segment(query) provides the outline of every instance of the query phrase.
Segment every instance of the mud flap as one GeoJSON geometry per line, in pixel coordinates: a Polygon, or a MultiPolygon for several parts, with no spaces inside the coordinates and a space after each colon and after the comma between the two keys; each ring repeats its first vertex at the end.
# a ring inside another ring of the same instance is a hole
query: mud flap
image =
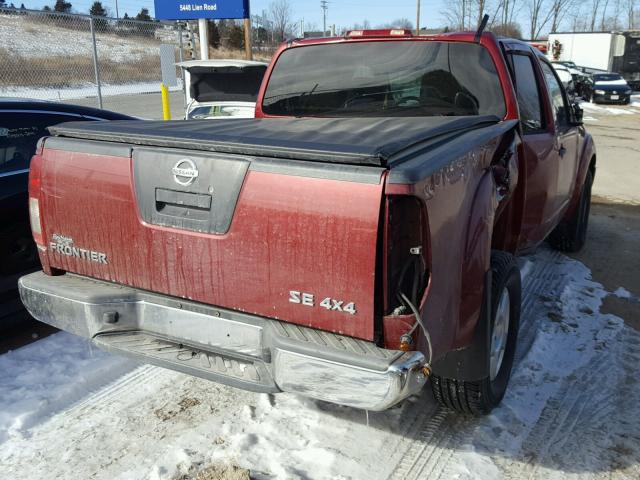
{"type": "Polygon", "coordinates": [[[469,346],[449,352],[433,363],[433,370],[436,375],[447,378],[451,378],[461,381],[477,381],[487,377],[489,373],[489,359],[488,348],[490,331],[489,327],[491,315],[491,295],[492,273],[490,268],[484,275],[484,291],[481,311],[472,341],[469,346]]]}

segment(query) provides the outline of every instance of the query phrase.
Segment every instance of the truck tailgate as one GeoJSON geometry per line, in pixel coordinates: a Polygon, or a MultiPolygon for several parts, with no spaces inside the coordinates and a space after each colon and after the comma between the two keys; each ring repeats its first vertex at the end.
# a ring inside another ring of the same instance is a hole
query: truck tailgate
{"type": "Polygon", "coordinates": [[[46,250],[40,254],[45,266],[151,291],[370,340],[374,337],[374,297],[377,241],[383,184],[383,168],[286,161],[234,154],[147,147],[55,137],[47,139],[39,162],[41,183],[40,206],[46,250]]]}

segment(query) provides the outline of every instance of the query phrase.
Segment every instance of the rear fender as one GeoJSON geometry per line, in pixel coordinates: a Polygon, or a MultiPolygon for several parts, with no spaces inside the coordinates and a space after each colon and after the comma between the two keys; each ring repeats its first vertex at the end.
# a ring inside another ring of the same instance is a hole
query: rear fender
{"type": "Polygon", "coordinates": [[[461,279],[461,298],[458,331],[455,347],[463,346],[469,343],[479,319],[482,302],[484,274],[489,270],[491,245],[495,213],[498,206],[496,183],[492,171],[487,171],[483,176],[477,188],[467,229],[467,240],[461,279]]]}
{"type": "Polygon", "coordinates": [[[434,372],[441,376],[463,380],[476,380],[486,377],[487,361],[486,341],[488,330],[486,299],[490,292],[487,281],[490,276],[490,264],[491,242],[495,212],[498,206],[497,191],[493,173],[489,169],[483,176],[477,188],[467,230],[467,241],[461,279],[461,298],[458,330],[452,350],[447,353],[434,364],[434,372]]]}
{"type": "Polygon", "coordinates": [[[577,171],[576,182],[574,186],[573,192],[569,206],[566,211],[563,218],[565,220],[569,219],[573,214],[579,203],[588,170],[591,170],[593,177],[595,177],[596,161],[596,152],[593,138],[590,134],[586,133],[584,138],[583,147],[580,152],[579,157],[577,160],[579,162],[577,171]]]}
{"type": "Polygon", "coordinates": [[[467,227],[465,252],[461,278],[461,298],[458,329],[453,349],[433,365],[436,373],[442,376],[471,381],[483,378],[487,375],[488,357],[486,349],[489,332],[489,306],[491,277],[490,262],[495,221],[498,215],[512,208],[518,187],[518,162],[517,147],[520,139],[515,133],[506,135],[495,155],[492,164],[483,175],[476,189],[467,227]]]}

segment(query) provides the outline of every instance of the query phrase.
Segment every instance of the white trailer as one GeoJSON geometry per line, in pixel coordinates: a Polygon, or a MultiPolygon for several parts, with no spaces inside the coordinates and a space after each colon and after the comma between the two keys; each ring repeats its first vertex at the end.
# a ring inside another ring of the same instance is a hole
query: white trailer
{"type": "Polygon", "coordinates": [[[549,34],[547,56],[551,61],[572,61],[578,66],[595,70],[612,71],[614,67],[614,57],[620,57],[624,55],[625,47],[625,35],[615,32],[583,32],[579,33],[553,33],[549,34]]]}

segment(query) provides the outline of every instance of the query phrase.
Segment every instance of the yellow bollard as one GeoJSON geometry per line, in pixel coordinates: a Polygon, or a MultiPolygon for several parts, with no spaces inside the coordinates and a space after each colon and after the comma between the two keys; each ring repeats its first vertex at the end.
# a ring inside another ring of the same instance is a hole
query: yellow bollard
{"type": "Polygon", "coordinates": [[[170,104],[169,101],[168,88],[165,84],[161,84],[160,89],[161,87],[162,100],[163,116],[163,120],[168,121],[166,120],[171,120],[170,104]]]}

